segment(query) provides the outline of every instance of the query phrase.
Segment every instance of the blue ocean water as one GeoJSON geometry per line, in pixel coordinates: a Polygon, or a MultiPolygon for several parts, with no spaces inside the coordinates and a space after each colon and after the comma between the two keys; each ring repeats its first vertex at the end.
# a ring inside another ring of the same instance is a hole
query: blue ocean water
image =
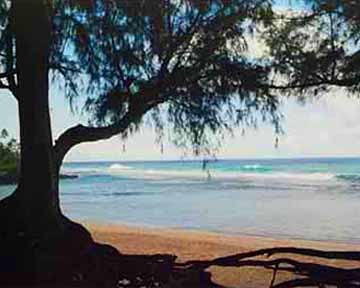
{"type": "MultiPolygon", "coordinates": [[[[316,159],[222,160],[208,162],[204,171],[201,161],[106,162],[66,163],[62,169],[63,173],[80,175],[77,180],[61,180],[61,204],[65,213],[75,219],[87,221],[136,225],[155,227],[197,229],[232,234],[242,234],[307,239],[360,242],[360,158],[322,158],[316,159]]],[[[0,197],[7,195],[13,190],[14,186],[1,186],[0,197]]]]}

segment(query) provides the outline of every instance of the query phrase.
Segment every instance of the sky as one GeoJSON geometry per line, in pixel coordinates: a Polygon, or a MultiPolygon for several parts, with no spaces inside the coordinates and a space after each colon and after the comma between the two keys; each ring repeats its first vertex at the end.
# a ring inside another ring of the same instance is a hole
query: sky
{"type": "MultiPolygon", "coordinates": [[[[279,136],[279,148],[275,148],[275,135],[272,127],[268,125],[259,125],[258,130],[246,130],[245,136],[239,131],[235,131],[234,137],[227,137],[223,143],[222,148],[217,154],[217,158],[288,158],[311,157],[341,157],[360,156],[360,99],[350,98],[341,91],[335,91],[320,99],[304,105],[298,103],[294,100],[285,100],[282,106],[282,110],[285,117],[283,123],[284,135],[279,136]]],[[[109,140],[86,144],[82,144],[74,148],[67,157],[65,161],[94,161],[167,160],[179,159],[185,157],[191,160],[192,156],[191,151],[183,151],[164,141],[164,154],[161,153],[159,145],[155,143],[155,133],[146,126],[139,133],[132,136],[124,142],[118,135],[109,140]],[[125,143],[126,151],[122,150],[125,143]]],[[[51,91],[51,110],[53,133],[55,138],[67,128],[80,122],[86,124],[86,115],[73,114],[70,109],[69,104],[63,96],[60,91],[51,91]]],[[[0,91],[0,127],[7,128],[12,136],[18,138],[17,104],[11,95],[0,91]]]]}
{"type": "MultiPolygon", "coordinates": [[[[299,104],[293,99],[285,99],[281,109],[285,117],[282,123],[284,134],[279,137],[279,147],[275,148],[275,140],[274,129],[268,124],[259,125],[257,130],[247,129],[244,136],[241,131],[235,131],[234,137],[228,136],[222,144],[222,148],[215,154],[219,158],[290,158],[313,157],[360,157],[360,99],[351,98],[340,90],[336,90],[321,98],[305,105],[299,104]]],[[[164,142],[164,154],[155,140],[155,133],[148,127],[143,127],[140,132],[132,136],[124,142],[120,137],[116,136],[109,140],[94,143],[82,144],[72,149],[65,159],[67,161],[102,161],[157,160],[170,160],[183,158],[193,158],[191,151],[182,151],[167,141],[164,142]],[[124,144],[126,149],[123,151],[124,144]]],[[[87,116],[72,112],[68,102],[64,97],[62,92],[52,87],[50,94],[52,125],[54,139],[68,127],[81,123],[86,124],[87,116]]],[[[0,90],[0,128],[7,128],[12,137],[19,139],[17,104],[14,98],[4,90],[0,90]]],[[[282,0],[277,3],[283,8],[295,1],[282,0]]]]}

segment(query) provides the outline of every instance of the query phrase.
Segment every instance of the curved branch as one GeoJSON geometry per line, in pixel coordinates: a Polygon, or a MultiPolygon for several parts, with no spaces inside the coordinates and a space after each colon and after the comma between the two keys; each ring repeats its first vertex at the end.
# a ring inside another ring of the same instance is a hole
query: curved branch
{"type": "Polygon", "coordinates": [[[6,78],[9,83],[9,80],[7,79],[11,78],[13,79],[16,73],[17,72],[3,72],[1,73],[0,74],[0,89],[8,89],[14,96],[18,101],[18,98],[15,89],[12,88],[12,86],[6,84],[1,80],[5,78],[6,78]]]}
{"type": "MultiPolygon", "coordinates": [[[[10,87],[9,86],[5,84],[0,80],[0,89],[10,89],[10,87]]],[[[16,95],[14,93],[15,98],[17,99],[16,95]]]]}
{"type": "Polygon", "coordinates": [[[81,124],[70,128],[63,133],[55,142],[54,149],[54,155],[55,167],[59,168],[62,163],[65,156],[70,149],[77,145],[81,143],[87,142],[91,142],[108,139],[115,135],[123,133],[136,118],[129,113],[127,113],[119,122],[114,124],[103,127],[90,127],[82,125],[81,124]]]}
{"type": "Polygon", "coordinates": [[[53,148],[55,169],[59,170],[65,156],[69,150],[80,143],[89,142],[93,142],[101,140],[105,140],[122,133],[133,123],[134,123],[143,117],[148,111],[162,103],[166,100],[166,98],[158,97],[149,97],[145,101],[145,103],[130,103],[129,110],[122,118],[121,120],[113,124],[103,127],[90,127],[82,125],[81,124],[70,128],[67,130],[56,140],[53,148]]]}

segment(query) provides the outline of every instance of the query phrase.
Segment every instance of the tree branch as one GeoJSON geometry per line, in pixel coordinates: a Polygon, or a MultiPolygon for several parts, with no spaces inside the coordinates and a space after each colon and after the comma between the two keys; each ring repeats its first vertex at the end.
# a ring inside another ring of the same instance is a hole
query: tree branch
{"type": "Polygon", "coordinates": [[[127,129],[134,119],[134,117],[128,112],[121,120],[120,122],[110,125],[103,127],[90,127],[82,125],[81,124],[70,128],[63,133],[55,142],[54,148],[54,155],[55,167],[59,168],[62,163],[65,156],[70,149],[75,146],[81,143],[87,142],[91,142],[108,139],[115,135],[123,133],[127,129]]]}
{"type": "Polygon", "coordinates": [[[148,111],[166,101],[166,99],[157,95],[157,96],[143,99],[145,103],[137,103],[131,102],[129,106],[129,111],[124,115],[120,121],[110,125],[102,127],[90,127],[82,125],[81,124],[70,128],[63,133],[55,142],[53,149],[54,157],[54,163],[56,168],[59,169],[67,152],[76,145],[86,142],[93,142],[101,140],[105,140],[122,133],[133,123],[134,123],[141,119],[148,111]]]}
{"type": "Polygon", "coordinates": [[[14,47],[13,22],[14,20],[13,9],[10,10],[9,22],[7,26],[5,31],[6,51],[5,50],[6,56],[6,68],[7,72],[3,75],[6,79],[8,83],[8,85],[4,85],[4,88],[6,88],[10,90],[17,100],[20,100],[18,99],[17,90],[17,84],[15,80],[14,58],[14,47]]]}
{"type": "Polygon", "coordinates": [[[7,72],[1,72],[0,75],[0,79],[10,77],[8,76],[12,74],[16,74],[16,72],[15,71],[11,72],[5,71],[7,72]]]}
{"type": "Polygon", "coordinates": [[[295,84],[283,85],[279,85],[273,84],[265,85],[264,84],[262,88],[267,88],[277,90],[284,90],[301,89],[305,89],[313,87],[318,87],[322,85],[328,85],[342,87],[349,87],[360,84],[360,76],[356,77],[339,79],[324,79],[320,81],[316,81],[312,82],[295,84]]]}
{"type": "Polygon", "coordinates": [[[299,255],[316,257],[328,259],[338,259],[356,261],[360,261],[360,252],[354,251],[349,252],[347,251],[324,251],[313,249],[290,247],[278,247],[274,248],[261,249],[254,251],[237,254],[225,257],[218,258],[210,261],[190,261],[185,263],[185,265],[202,265],[208,267],[214,265],[230,265],[238,263],[240,260],[260,256],[265,256],[269,257],[278,254],[292,254],[299,255]]]}
{"type": "MultiPolygon", "coordinates": [[[[10,89],[10,87],[9,86],[5,84],[0,80],[0,89],[10,89]]],[[[15,97],[17,98],[16,95],[15,97]]]]}
{"type": "Polygon", "coordinates": [[[10,90],[16,99],[18,99],[17,94],[16,94],[14,89],[9,85],[5,84],[2,80],[4,78],[6,78],[9,83],[9,78],[14,78],[14,75],[17,73],[14,71],[12,72],[4,72],[0,73],[0,89],[6,89],[10,90]]]}

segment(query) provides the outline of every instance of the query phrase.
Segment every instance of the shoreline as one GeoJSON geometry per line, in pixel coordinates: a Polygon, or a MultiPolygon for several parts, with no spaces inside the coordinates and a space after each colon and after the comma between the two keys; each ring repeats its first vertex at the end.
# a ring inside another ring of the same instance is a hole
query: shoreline
{"type": "Polygon", "coordinates": [[[75,221],[82,224],[88,228],[88,229],[103,230],[107,228],[120,231],[127,230],[135,232],[136,231],[141,231],[145,233],[155,233],[162,234],[166,232],[170,233],[170,235],[183,235],[188,234],[214,236],[212,237],[235,239],[249,239],[265,241],[269,240],[280,243],[284,242],[288,243],[291,242],[317,246],[319,243],[321,247],[325,242],[331,246],[352,246],[360,248],[360,239],[328,239],[306,238],[293,236],[289,234],[262,233],[254,233],[238,230],[240,231],[227,232],[193,228],[181,227],[166,227],[137,223],[113,222],[79,219],[75,219],[75,221]]]}
{"type": "MultiPolygon", "coordinates": [[[[209,260],[217,258],[260,249],[264,248],[283,247],[312,248],[322,250],[353,251],[360,251],[360,244],[351,244],[328,241],[317,241],[286,239],[278,239],[269,237],[253,236],[231,236],[210,232],[176,229],[153,228],[113,224],[101,224],[97,223],[83,222],[83,224],[92,234],[94,239],[99,242],[109,244],[118,249],[122,254],[131,255],[146,255],[169,254],[178,256],[176,262],[180,263],[192,260],[209,260]]],[[[240,268],[228,267],[220,267],[212,266],[208,270],[211,274],[212,279],[218,284],[228,287],[240,287],[245,288],[268,287],[272,276],[272,270],[256,267],[244,267],[240,268]]],[[[299,261],[303,261],[340,267],[355,268],[358,261],[353,261],[326,259],[297,255],[285,255],[299,261]]],[[[287,272],[280,272],[276,280],[281,281],[292,279],[296,276],[287,272]]]]}
{"type": "Polygon", "coordinates": [[[246,240],[254,244],[253,246],[260,246],[276,244],[283,244],[288,246],[290,244],[305,245],[302,247],[311,247],[317,249],[330,249],[334,248],[343,249],[347,249],[352,248],[360,250],[360,240],[337,240],[311,239],[299,238],[281,235],[264,235],[245,233],[229,233],[187,228],[173,228],[157,227],[148,225],[134,224],[117,223],[76,220],[90,230],[99,233],[127,233],[143,235],[151,235],[172,238],[196,239],[201,238],[213,241],[221,240],[228,244],[237,243],[240,241],[246,240]]]}

